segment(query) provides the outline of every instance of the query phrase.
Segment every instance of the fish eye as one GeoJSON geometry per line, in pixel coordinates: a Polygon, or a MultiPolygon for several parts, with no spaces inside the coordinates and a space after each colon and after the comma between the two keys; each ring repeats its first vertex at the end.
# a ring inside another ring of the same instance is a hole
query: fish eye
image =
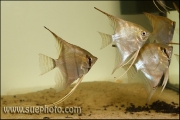
{"type": "Polygon", "coordinates": [[[145,30],[144,32],[143,30],[141,33],[142,36],[145,36],[146,34],[145,30]]]}

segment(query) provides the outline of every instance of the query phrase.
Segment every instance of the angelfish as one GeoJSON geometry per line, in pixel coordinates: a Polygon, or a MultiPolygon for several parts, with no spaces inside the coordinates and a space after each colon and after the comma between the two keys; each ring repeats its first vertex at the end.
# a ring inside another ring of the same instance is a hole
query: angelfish
{"type": "MultiPolygon", "coordinates": [[[[166,10],[166,12],[170,13],[168,9],[166,8],[173,9],[169,7],[164,4],[163,0],[156,0],[156,1],[160,6],[166,10]]],[[[157,7],[160,12],[164,13],[162,10],[161,11],[157,5],[156,6],[155,0],[153,0],[154,5],[157,7]]]]}
{"type": "MultiPolygon", "coordinates": [[[[116,17],[107,13],[106,13],[95,7],[93,7],[97,10],[101,12],[107,16],[110,20],[112,24],[111,25],[114,30],[114,34],[112,35],[107,34],[99,32],[99,33],[101,36],[102,40],[102,44],[101,49],[112,43],[113,43],[113,46],[116,46],[116,53],[115,66],[113,70],[112,75],[118,68],[122,67],[127,64],[132,60],[131,65],[133,65],[133,63],[138,55],[139,51],[143,45],[144,45],[148,38],[150,34],[150,32],[146,30],[146,29],[139,25],[116,17]]],[[[120,77],[124,75],[128,70],[127,68],[127,71],[123,73],[120,77]]],[[[129,68],[131,67],[130,65],[129,68]]]]}
{"type": "Polygon", "coordinates": [[[58,36],[50,30],[49,29],[45,27],[46,29],[52,33],[55,38],[56,42],[56,49],[58,53],[57,59],[54,59],[42,54],[39,54],[39,63],[41,71],[41,75],[45,74],[46,73],[51,70],[56,68],[56,72],[55,77],[56,84],[55,89],[56,87],[56,92],[59,92],[67,88],[72,83],[76,80],[79,79],[74,87],[65,97],[58,101],[52,104],[52,105],[56,105],[62,102],[68,97],[69,97],[76,88],[78,85],[82,80],[85,74],[87,74],[92,67],[95,63],[97,61],[97,57],[93,56],[92,54],[78,46],[71,44],[67,42],[58,36]]]}
{"type": "Polygon", "coordinates": [[[175,28],[176,22],[171,20],[168,18],[161,16],[154,15],[144,12],[144,13],[150,21],[153,28],[153,30],[151,36],[151,41],[153,44],[154,40],[155,40],[160,43],[167,44],[171,42],[172,42],[173,37],[175,28]]]}
{"type": "MultiPolygon", "coordinates": [[[[163,88],[162,88],[161,92],[163,91],[167,83],[169,75],[169,66],[171,62],[172,53],[173,51],[173,47],[160,43],[148,43],[150,44],[145,44],[141,49],[136,60],[134,64],[131,68],[127,73],[128,77],[128,80],[132,80],[136,75],[138,75],[138,79],[141,79],[143,82],[145,86],[147,94],[148,94],[147,102],[149,102],[157,87],[160,82],[161,79],[164,75],[164,79],[162,84],[163,88]]],[[[129,65],[125,65],[127,66],[124,66],[124,69],[127,69],[129,65]]]]}

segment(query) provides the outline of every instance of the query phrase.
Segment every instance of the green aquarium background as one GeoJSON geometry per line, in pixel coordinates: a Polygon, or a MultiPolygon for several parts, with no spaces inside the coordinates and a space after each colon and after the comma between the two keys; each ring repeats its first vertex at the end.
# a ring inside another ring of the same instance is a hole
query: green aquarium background
{"type": "MultiPolygon", "coordinates": [[[[94,9],[96,7],[108,13],[118,17],[141,25],[152,32],[152,28],[146,16],[142,13],[125,14],[128,9],[124,4],[125,1],[1,1],[1,94],[4,95],[26,93],[45,89],[46,88],[54,87],[55,83],[54,78],[54,70],[51,71],[42,76],[40,74],[38,54],[42,53],[53,58],[55,56],[54,37],[43,27],[46,26],[59,36],[68,42],[79,46],[88,51],[98,58],[98,60],[89,72],[84,78],[82,82],[107,81],[115,82],[115,78],[121,75],[125,71],[122,69],[118,69],[112,76],[111,74],[114,67],[115,57],[115,52],[110,45],[100,51],[101,43],[101,38],[97,31],[105,33],[113,34],[113,31],[110,25],[107,17],[94,9]]],[[[173,85],[179,85],[179,63],[173,54],[179,54],[179,46],[175,45],[173,49],[173,53],[170,68],[169,83],[173,85]]],[[[179,12],[173,10],[166,14],[167,17],[176,22],[176,26],[173,39],[173,42],[179,42],[179,12]]],[[[123,83],[128,83],[126,74],[119,80],[123,83]]],[[[159,15],[158,9],[157,11],[152,11],[150,14],[159,15]]],[[[149,11],[141,11],[145,13],[149,11]]],[[[136,83],[138,80],[134,80],[136,83]]]]}

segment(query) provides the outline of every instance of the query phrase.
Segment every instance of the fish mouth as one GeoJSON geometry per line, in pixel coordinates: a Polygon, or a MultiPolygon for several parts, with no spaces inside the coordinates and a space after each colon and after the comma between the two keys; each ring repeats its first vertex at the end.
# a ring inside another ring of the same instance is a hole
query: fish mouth
{"type": "Polygon", "coordinates": [[[168,55],[169,55],[169,59],[168,62],[169,60],[169,64],[170,66],[172,56],[173,50],[173,46],[171,46],[170,45],[168,55]]]}
{"type": "Polygon", "coordinates": [[[99,58],[95,57],[94,63],[98,60],[98,59],[99,58]]]}
{"type": "Polygon", "coordinates": [[[97,57],[93,57],[93,61],[92,66],[95,64],[98,59],[97,57]]]}

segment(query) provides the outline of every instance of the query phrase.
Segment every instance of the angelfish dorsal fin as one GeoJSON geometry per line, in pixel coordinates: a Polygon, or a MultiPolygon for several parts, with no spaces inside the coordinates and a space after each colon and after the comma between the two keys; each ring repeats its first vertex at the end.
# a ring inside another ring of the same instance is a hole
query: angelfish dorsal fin
{"type": "Polygon", "coordinates": [[[53,32],[51,30],[44,26],[44,28],[48,30],[48,31],[52,33],[52,34],[55,38],[55,42],[56,54],[57,59],[61,53],[62,49],[63,43],[64,40],[58,36],[53,32]]]}
{"type": "Polygon", "coordinates": [[[94,8],[104,14],[109,18],[111,27],[112,27],[114,31],[116,30],[119,18],[116,17],[105,12],[95,7],[94,8]]]}

